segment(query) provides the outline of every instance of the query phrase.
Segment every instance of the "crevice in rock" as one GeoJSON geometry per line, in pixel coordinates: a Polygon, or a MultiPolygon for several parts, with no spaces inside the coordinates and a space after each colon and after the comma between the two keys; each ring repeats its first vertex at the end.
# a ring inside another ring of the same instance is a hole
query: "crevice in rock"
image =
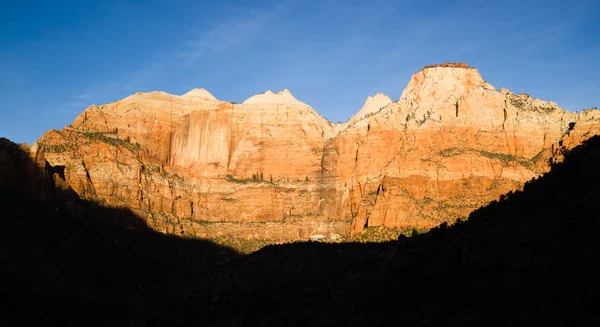
{"type": "Polygon", "coordinates": [[[456,118],[458,118],[459,112],[459,107],[458,100],[455,105],[455,112],[456,118]]]}
{"type": "Polygon", "coordinates": [[[91,189],[90,190],[92,194],[93,195],[95,196],[96,194],[95,187],[91,179],[88,168],[87,168],[85,163],[82,159],[81,163],[83,168],[85,172],[86,178],[89,184],[91,189]]]}
{"type": "MultiPolygon", "coordinates": [[[[504,99],[503,117],[502,129],[505,131],[505,124],[507,120],[508,116],[507,111],[508,106],[507,101],[507,99],[504,99]]],[[[518,116],[518,111],[517,114],[518,116]]]]}
{"type": "Polygon", "coordinates": [[[93,181],[92,183],[91,177],[87,168],[84,161],[82,161],[82,165],[84,169],[85,173],[87,179],[91,186],[92,185],[93,187],[93,181]]]}
{"type": "Polygon", "coordinates": [[[570,136],[570,133],[574,128],[576,124],[576,122],[570,122],[568,126],[568,128],[565,135],[570,136]]]}

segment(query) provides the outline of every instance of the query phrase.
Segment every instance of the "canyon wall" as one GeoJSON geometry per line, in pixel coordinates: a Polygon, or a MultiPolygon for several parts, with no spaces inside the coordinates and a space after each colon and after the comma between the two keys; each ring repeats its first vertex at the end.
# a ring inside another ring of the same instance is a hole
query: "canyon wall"
{"type": "Polygon", "coordinates": [[[406,227],[432,227],[444,221],[452,221],[512,190],[519,189],[527,181],[548,171],[552,160],[559,161],[564,152],[600,131],[600,112],[592,109],[577,113],[564,111],[555,104],[503,89],[499,91],[484,80],[476,69],[465,65],[448,64],[429,66],[414,74],[399,100],[394,102],[382,93],[368,98],[363,108],[346,123],[332,124],[303,102],[297,101],[288,90],[277,93],[269,91],[252,97],[240,104],[220,101],[201,88],[180,96],[160,92],[138,93],[111,104],[89,107],[63,130],[50,130],[31,147],[29,156],[45,158],[49,166],[64,172],[60,179],[82,198],[108,206],[129,208],[147,221],[150,226],[163,232],[206,237],[226,235],[245,238],[306,239],[317,234],[327,237],[350,236],[369,226],[406,227]]]}

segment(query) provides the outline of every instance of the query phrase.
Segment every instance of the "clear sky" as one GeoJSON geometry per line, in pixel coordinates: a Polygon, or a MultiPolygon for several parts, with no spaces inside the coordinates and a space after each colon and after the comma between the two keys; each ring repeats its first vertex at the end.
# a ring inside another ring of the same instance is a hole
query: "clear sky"
{"type": "Polygon", "coordinates": [[[397,101],[412,74],[428,64],[450,61],[465,62],[479,69],[484,78],[498,89],[505,87],[516,93],[527,93],[535,97],[553,101],[568,110],[579,110],[600,105],[600,0],[388,0],[312,0],[118,1],[49,1],[1,0],[0,8],[0,136],[19,142],[32,143],[48,129],[63,128],[89,105],[113,102],[139,91],[160,90],[180,95],[195,87],[203,87],[222,100],[240,102],[256,93],[287,88],[300,100],[310,105],[332,122],[345,121],[359,110],[367,96],[381,91],[397,101]]]}

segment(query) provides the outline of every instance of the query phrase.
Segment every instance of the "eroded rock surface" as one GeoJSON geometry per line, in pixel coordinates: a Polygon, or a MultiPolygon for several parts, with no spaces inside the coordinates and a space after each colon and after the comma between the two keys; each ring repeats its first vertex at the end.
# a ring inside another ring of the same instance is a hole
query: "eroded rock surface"
{"type": "Polygon", "coordinates": [[[564,111],[555,104],[503,89],[499,91],[484,80],[476,69],[465,65],[448,64],[429,66],[414,74],[399,100],[394,102],[382,93],[368,98],[362,110],[345,124],[332,124],[306,104],[294,98],[289,90],[258,94],[239,104],[219,101],[204,89],[195,89],[180,97],[162,92],[139,93],[111,104],[89,107],[67,128],[47,132],[30,150],[31,156],[43,156],[50,166],[64,167],[64,182],[82,198],[111,206],[129,208],[148,221],[149,225],[164,232],[209,237],[227,235],[244,238],[307,239],[314,235],[348,235],[360,232],[365,226],[412,227],[430,227],[468,215],[471,211],[509,191],[519,189],[526,181],[547,171],[551,160],[560,161],[564,152],[600,132],[600,111],[589,110],[578,113],[564,111]]]}

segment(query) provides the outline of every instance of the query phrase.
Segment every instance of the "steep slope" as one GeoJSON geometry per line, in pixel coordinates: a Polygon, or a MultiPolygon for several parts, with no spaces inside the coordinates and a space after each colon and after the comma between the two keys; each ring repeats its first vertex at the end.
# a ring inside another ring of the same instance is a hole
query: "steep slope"
{"type": "Polygon", "coordinates": [[[354,124],[367,116],[372,115],[383,109],[384,107],[393,102],[389,97],[381,93],[378,93],[373,96],[368,96],[362,108],[353,116],[347,122],[343,123],[339,123],[334,125],[332,133],[328,138],[336,136],[340,132],[346,129],[350,126],[354,124]]]}
{"type": "Polygon", "coordinates": [[[379,95],[367,100],[362,110],[343,126],[331,124],[310,107],[296,99],[287,89],[276,94],[270,91],[250,97],[240,105],[217,100],[204,89],[196,89],[181,97],[161,92],[140,93],[108,105],[88,107],[71,125],[60,131],[49,131],[31,148],[32,154],[43,154],[51,166],[64,167],[65,182],[82,198],[115,207],[128,207],[159,231],[205,237],[226,236],[267,239],[305,239],[317,235],[335,238],[359,233],[365,226],[412,227],[432,227],[443,221],[452,221],[512,190],[520,189],[524,182],[547,171],[551,160],[561,161],[561,153],[600,131],[600,113],[596,110],[574,113],[561,110],[556,104],[535,99],[523,94],[516,95],[505,89],[498,91],[483,79],[477,70],[464,64],[431,65],[414,74],[398,102],[391,103],[387,96],[379,95]]]}
{"type": "Polygon", "coordinates": [[[367,97],[365,103],[358,113],[349,120],[352,122],[363,118],[368,115],[371,115],[382,109],[384,107],[393,102],[389,97],[381,93],[377,93],[372,98],[371,96],[367,97]]]}

